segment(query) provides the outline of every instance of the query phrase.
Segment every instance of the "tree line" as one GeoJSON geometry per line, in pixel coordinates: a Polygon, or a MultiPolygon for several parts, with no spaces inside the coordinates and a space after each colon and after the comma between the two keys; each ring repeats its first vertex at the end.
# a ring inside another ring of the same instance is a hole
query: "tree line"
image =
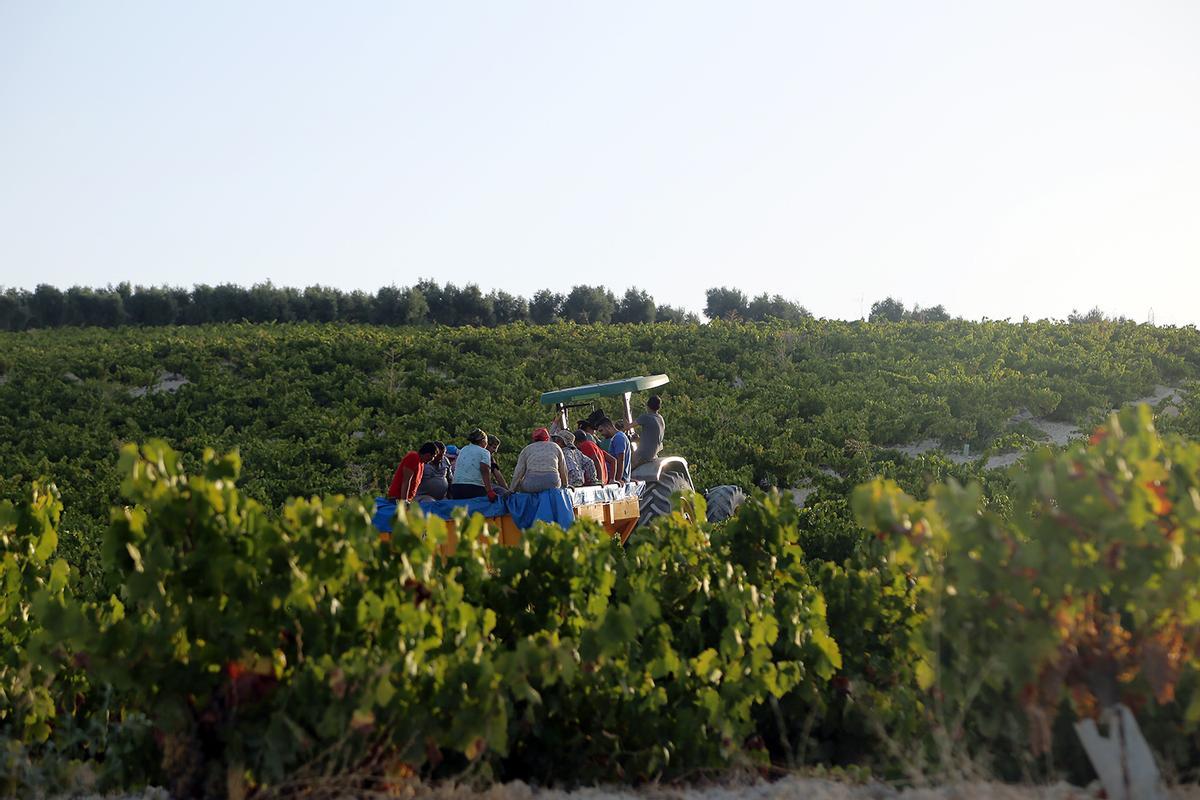
{"type": "MultiPolygon", "coordinates": [[[[486,294],[475,284],[460,286],[423,280],[409,287],[386,286],[373,293],[316,285],[302,289],[263,283],[247,287],[231,284],[194,286],[190,289],[164,286],[131,286],[128,282],[102,288],[74,286],[64,290],[44,283],[31,290],[12,288],[0,292],[0,330],[14,331],[65,326],[98,327],[188,325],[230,322],[335,322],[398,325],[494,326],[515,323],[543,325],[563,321],[581,324],[664,323],[699,324],[699,316],[683,308],[658,303],[646,291],[632,287],[619,297],[605,287],[579,285],[564,294],[544,289],[527,298],[496,289],[486,294]]],[[[736,288],[720,287],[707,290],[704,314],[708,319],[796,322],[813,316],[804,306],[777,294],[750,297],[736,288]]],[[[891,297],[873,304],[869,321],[939,321],[951,318],[942,306],[909,309],[891,297]]]]}

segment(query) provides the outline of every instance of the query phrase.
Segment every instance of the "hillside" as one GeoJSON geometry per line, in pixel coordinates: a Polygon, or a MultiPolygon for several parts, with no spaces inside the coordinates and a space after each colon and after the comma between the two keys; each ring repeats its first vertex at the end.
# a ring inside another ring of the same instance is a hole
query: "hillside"
{"type": "MultiPolygon", "coordinates": [[[[1200,375],[1200,332],[1125,324],[1060,325],[991,323],[875,324],[811,321],[795,325],[510,326],[497,329],[397,328],[362,326],[220,325],[194,328],[72,329],[0,335],[0,497],[13,497],[31,479],[45,475],[59,483],[71,519],[102,518],[117,495],[114,471],[119,444],[161,437],[187,456],[238,449],[244,462],[244,489],[274,508],[292,495],[377,492],[404,451],[429,438],[457,442],[476,424],[500,435],[511,460],[532,426],[548,420],[536,397],[544,390],[634,374],[666,372],[667,451],[688,457],[698,484],[789,488],[839,475],[855,477],[892,447],[939,443],[958,454],[1021,450],[1042,438],[1050,424],[1091,426],[1110,408],[1200,375]]],[[[1193,405],[1176,424],[1196,426],[1193,405]]]]}
{"type": "Polygon", "coordinates": [[[81,760],[107,789],[164,781],[178,795],[306,785],[326,774],[394,782],[475,775],[556,783],[674,779],[712,770],[818,765],[899,780],[967,758],[995,777],[1090,780],[1091,773],[1067,723],[1097,708],[1086,670],[1112,663],[1164,763],[1186,774],[1198,761],[1200,557],[1198,530],[1200,335],[1194,330],[1115,324],[846,323],[811,321],[796,325],[512,326],[496,329],[288,325],[26,332],[0,335],[0,531],[5,627],[0,674],[12,707],[0,706],[10,780],[0,791],[22,795],[35,786],[79,787],[81,760]],[[493,548],[470,537],[446,561],[436,555],[442,522],[414,514],[381,538],[367,510],[403,451],[431,437],[456,442],[476,424],[501,435],[511,455],[548,413],[535,399],[546,388],[666,371],[667,451],[688,456],[700,486],[729,482],[788,493],[756,493],[733,521],[711,526],[675,513],[636,533],[627,548],[606,539],[593,523],[533,528],[518,547],[493,548]],[[1113,408],[1149,396],[1157,408],[1131,410],[1084,438],[1113,408]],[[1067,451],[1034,447],[1041,439],[1074,442],[1067,451]]]}

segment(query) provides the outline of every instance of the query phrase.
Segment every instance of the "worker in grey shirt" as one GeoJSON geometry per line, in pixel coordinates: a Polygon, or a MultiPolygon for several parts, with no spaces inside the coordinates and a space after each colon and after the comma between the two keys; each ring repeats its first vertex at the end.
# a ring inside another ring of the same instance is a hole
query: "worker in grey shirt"
{"type": "Polygon", "coordinates": [[[656,395],[649,397],[646,405],[647,411],[641,415],[634,421],[634,425],[639,431],[638,445],[633,455],[632,462],[633,469],[656,458],[661,450],[665,433],[665,422],[660,413],[661,405],[661,398],[656,395]]]}

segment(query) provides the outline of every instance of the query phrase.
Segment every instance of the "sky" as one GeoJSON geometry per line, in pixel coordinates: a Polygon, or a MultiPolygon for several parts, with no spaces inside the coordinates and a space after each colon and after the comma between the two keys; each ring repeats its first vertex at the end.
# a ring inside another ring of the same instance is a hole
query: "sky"
{"type": "Polygon", "coordinates": [[[643,288],[660,301],[699,311],[712,285],[785,295],[823,317],[857,318],[885,295],[971,318],[1059,318],[1092,308],[1160,324],[1200,324],[1200,4],[1189,0],[1136,2],[856,2],[401,2],[397,0],[208,2],[0,0],[0,286],[235,283],[374,289],[426,278],[524,294],[582,284],[643,288]]]}

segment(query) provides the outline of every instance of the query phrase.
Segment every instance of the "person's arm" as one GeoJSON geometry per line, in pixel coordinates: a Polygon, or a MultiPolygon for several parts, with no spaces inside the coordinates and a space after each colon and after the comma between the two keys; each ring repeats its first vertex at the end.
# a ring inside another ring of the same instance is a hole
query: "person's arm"
{"type": "Polygon", "coordinates": [[[617,483],[617,459],[611,456],[606,452],[596,447],[600,452],[600,458],[604,459],[605,473],[608,477],[608,482],[613,483],[617,483]]]}
{"type": "Polygon", "coordinates": [[[626,461],[626,453],[630,447],[630,443],[627,436],[625,435],[622,449],[618,451],[614,448],[613,456],[617,463],[617,481],[622,483],[629,479],[625,473],[626,461]]]}
{"type": "Polygon", "coordinates": [[[398,498],[409,502],[415,495],[415,484],[414,486],[415,472],[411,468],[403,467],[400,487],[398,498]]]}
{"type": "Polygon", "coordinates": [[[492,472],[492,479],[494,483],[499,485],[502,489],[508,490],[508,485],[501,470],[493,464],[491,472],[492,472]]]}
{"type": "Polygon", "coordinates": [[[598,484],[597,473],[594,462],[588,457],[580,457],[580,463],[583,470],[584,484],[589,486],[598,484]]]}
{"type": "Polygon", "coordinates": [[[594,476],[597,482],[599,482],[599,476],[601,473],[601,461],[589,453],[584,453],[587,457],[588,461],[592,463],[594,472],[594,476]]]}
{"type": "Polygon", "coordinates": [[[485,490],[489,499],[494,501],[497,495],[492,485],[491,476],[491,464],[489,459],[488,463],[480,462],[480,473],[485,490]]]}
{"type": "Polygon", "coordinates": [[[520,491],[521,483],[524,477],[527,467],[527,459],[526,452],[523,448],[517,460],[510,486],[510,490],[514,492],[520,491]]]}
{"type": "Polygon", "coordinates": [[[557,454],[557,465],[562,488],[567,488],[569,485],[569,479],[564,452],[560,448],[557,454]]]}

